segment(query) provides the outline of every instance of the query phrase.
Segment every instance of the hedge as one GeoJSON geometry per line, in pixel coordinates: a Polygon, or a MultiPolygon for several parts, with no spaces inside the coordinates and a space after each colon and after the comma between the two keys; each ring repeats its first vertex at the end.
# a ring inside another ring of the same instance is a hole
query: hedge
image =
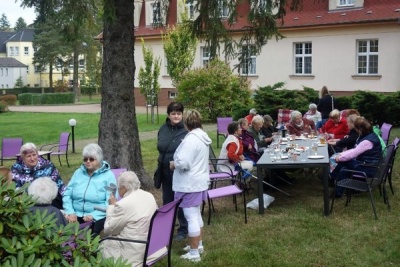
{"type": "Polygon", "coordinates": [[[19,95],[19,101],[20,105],[36,105],[57,104],[71,104],[75,102],[75,97],[74,93],[59,93],[41,94],[25,93],[19,95]]]}

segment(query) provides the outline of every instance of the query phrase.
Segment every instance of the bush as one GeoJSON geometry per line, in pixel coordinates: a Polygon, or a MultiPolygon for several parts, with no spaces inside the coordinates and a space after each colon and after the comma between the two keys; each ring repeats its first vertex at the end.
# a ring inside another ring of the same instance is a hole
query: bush
{"type": "Polygon", "coordinates": [[[3,113],[8,111],[8,106],[4,101],[0,100],[0,113],[3,113]]]}
{"type": "Polygon", "coordinates": [[[89,95],[89,99],[92,99],[93,93],[94,95],[96,91],[96,87],[95,86],[91,86],[90,85],[86,86],[81,86],[81,94],[89,95]]]}
{"type": "Polygon", "coordinates": [[[8,185],[0,178],[0,195],[3,201],[0,201],[0,234],[1,238],[0,247],[0,266],[22,266],[26,267],[33,266],[129,266],[122,264],[120,260],[115,263],[110,259],[103,259],[99,249],[99,237],[92,238],[90,231],[80,230],[78,223],[71,223],[65,226],[58,227],[55,222],[54,214],[47,214],[47,211],[32,214],[29,209],[34,203],[31,197],[24,193],[28,184],[16,190],[14,182],[8,185]],[[65,242],[74,240],[76,247],[65,246],[65,242]]]}
{"type": "Polygon", "coordinates": [[[0,96],[0,101],[4,101],[7,105],[16,105],[17,100],[17,96],[15,95],[3,95],[5,96],[0,96]]]}
{"type": "Polygon", "coordinates": [[[193,108],[199,111],[203,117],[203,121],[216,121],[217,117],[231,116],[238,110],[248,109],[252,104],[250,86],[248,82],[237,75],[233,75],[231,70],[227,64],[219,60],[210,61],[207,68],[197,68],[184,73],[177,87],[178,93],[177,100],[183,103],[186,108],[193,108]]]}
{"type": "Polygon", "coordinates": [[[19,94],[19,99],[20,105],[35,105],[54,104],[70,104],[75,102],[75,100],[74,93],[59,93],[39,94],[35,94],[28,93],[24,94],[19,94]]]}
{"type": "Polygon", "coordinates": [[[69,91],[68,82],[63,80],[57,80],[55,83],[54,87],[54,91],[57,92],[67,92],[69,91]]]}

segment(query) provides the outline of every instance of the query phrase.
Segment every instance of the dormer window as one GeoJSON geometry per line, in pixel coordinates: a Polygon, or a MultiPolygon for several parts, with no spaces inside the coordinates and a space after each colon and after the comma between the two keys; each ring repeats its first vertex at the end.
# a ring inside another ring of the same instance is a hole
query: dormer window
{"type": "Polygon", "coordinates": [[[227,18],[229,15],[229,8],[226,0],[218,0],[219,11],[221,19],[222,18],[227,18]]]}
{"type": "Polygon", "coordinates": [[[356,1],[352,0],[338,0],[338,6],[354,6],[354,2],[356,1]]]}

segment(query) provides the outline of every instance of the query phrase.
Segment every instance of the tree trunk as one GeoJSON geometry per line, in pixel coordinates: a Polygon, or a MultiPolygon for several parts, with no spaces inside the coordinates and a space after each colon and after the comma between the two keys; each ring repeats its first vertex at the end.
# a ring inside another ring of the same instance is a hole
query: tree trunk
{"type": "Polygon", "coordinates": [[[104,8],[110,10],[115,10],[115,19],[113,21],[105,15],[103,36],[104,40],[104,49],[102,71],[102,89],[101,116],[99,126],[99,144],[103,149],[104,157],[110,164],[112,168],[125,167],[133,171],[137,174],[143,185],[149,184],[150,180],[143,167],[134,102],[134,74],[135,70],[134,57],[134,35],[133,12],[134,6],[132,0],[118,0],[107,2],[109,6],[104,8]]]}
{"type": "Polygon", "coordinates": [[[52,90],[53,88],[53,63],[50,63],[49,70],[49,85],[52,90]]]}

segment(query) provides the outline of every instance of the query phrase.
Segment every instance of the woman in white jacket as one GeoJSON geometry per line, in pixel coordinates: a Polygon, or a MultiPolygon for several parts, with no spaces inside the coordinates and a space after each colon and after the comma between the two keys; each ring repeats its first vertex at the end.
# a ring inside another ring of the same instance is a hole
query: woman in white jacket
{"type": "Polygon", "coordinates": [[[182,207],[185,217],[188,222],[188,240],[189,246],[183,248],[188,252],[180,257],[194,262],[201,261],[200,254],[204,250],[202,242],[203,222],[200,207],[202,203],[207,197],[207,191],[209,184],[209,168],[208,163],[209,147],[212,142],[207,133],[202,130],[201,120],[201,116],[199,112],[195,110],[188,110],[184,116],[184,124],[189,132],[178,147],[174,155],[174,160],[170,165],[171,169],[174,169],[173,180],[173,190],[175,193],[175,199],[181,198],[182,200],[180,207],[182,207]]]}
{"type": "MultiPolygon", "coordinates": [[[[106,212],[106,219],[104,227],[104,235],[109,236],[126,239],[147,240],[148,232],[151,218],[156,210],[157,206],[154,196],[150,193],[140,189],[140,182],[136,174],[131,171],[125,171],[118,178],[118,192],[122,199],[117,202],[112,193],[109,199],[109,205],[106,212]]],[[[102,253],[105,258],[111,257],[117,260],[120,256],[134,266],[142,265],[145,249],[145,244],[118,241],[114,240],[105,240],[102,244],[102,253]]],[[[148,259],[156,258],[167,250],[163,249],[151,255],[148,259]]]]}

